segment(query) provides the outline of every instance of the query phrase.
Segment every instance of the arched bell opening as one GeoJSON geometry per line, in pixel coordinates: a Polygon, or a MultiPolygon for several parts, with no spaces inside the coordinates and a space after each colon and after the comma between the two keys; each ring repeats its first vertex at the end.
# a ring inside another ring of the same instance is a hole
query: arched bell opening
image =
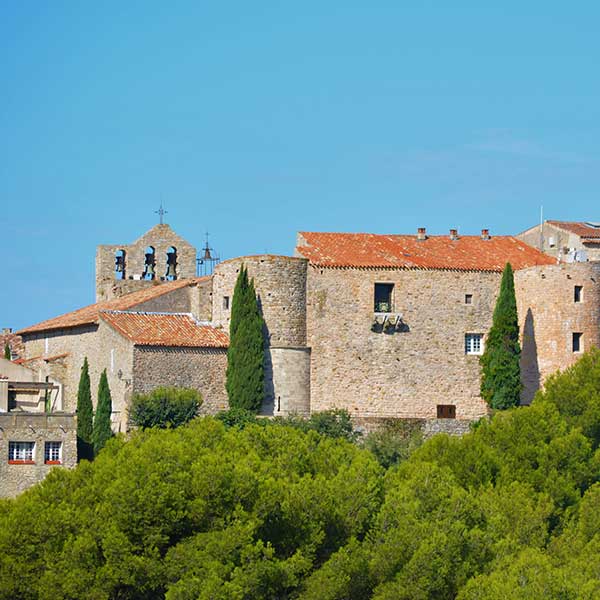
{"type": "Polygon", "coordinates": [[[151,246],[148,246],[145,251],[145,260],[144,271],[142,277],[145,280],[154,280],[156,276],[155,248],[151,246]]]}
{"type": "Polygon", "coordinates": [[[171,246],[167,252],[166,257],[166,268],[165,279],[171,281],[177,280],[177,250],[175,247],[171,246]]]}
{"type": "Polygon", "coordinates": [[[126,279],[126,252],[122,249],[120,249],[115,252],[115,279],[120,280],[126,279]]]}

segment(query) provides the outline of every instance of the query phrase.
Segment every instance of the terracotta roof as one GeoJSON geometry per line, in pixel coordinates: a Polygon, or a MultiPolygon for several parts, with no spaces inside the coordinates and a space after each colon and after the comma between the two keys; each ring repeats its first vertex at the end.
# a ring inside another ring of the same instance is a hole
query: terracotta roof
{"type": "Polygon", "coordinates": [[[555,264],[555,260],[516,238],[508,236],[499,236],[483,239],[479,236],[461,236],[456,240],[451,240],[449,236],[430,236],[423,240],[417,240],[417,236],[401,235],[382,235],[358,233],[328,233],[300,232],[307,245],[297,247],[298,252],[316,266],[331,267],[430,269],[501,272],[508,261],[515,270],[536,265],[555,264]]]}
{"type": "Polygon", "coordinates": [[[159,346],[227,348],[230,339],[224,332],[211,326],[200,324],[190,314],[178,313],[110,312],[101,311],[100,317],[118,332],[136,345],[159,346]]]}
{"type": "Polygon", "coordinates": [[[138,305],[173,291],[187,286],[191,286],[201,281],[208,280],[210,276],[197,278],[185,279],[162,283],[111,300],[90,305],[26,328],[19,331],[18,334],[32,333],[73,327],[98,323],[100,310],[128,310],[138,305]]]}
{"type": "Polygon", "coordinates": [[[595,227],[596,224],[591,224],[584,222],[572,222],[552,221],[548,220],[547,223],[575,234],[584,239],[588,239],[593,240],[600,239],[600,223],[595,227]]]}

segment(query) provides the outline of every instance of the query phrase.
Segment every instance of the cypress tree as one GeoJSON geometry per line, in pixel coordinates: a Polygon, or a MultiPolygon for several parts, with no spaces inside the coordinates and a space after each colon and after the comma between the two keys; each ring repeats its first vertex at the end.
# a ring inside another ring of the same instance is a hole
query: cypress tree
{"type": "Polygon", "coordinates": [[[11,360],[12,356],[10,346],[6,341],[4,348],[4,358],[8,360],[11,360]]]}
{"type": "Polygon", "coordinates": [[[93,427],[93,439],[94,453],[97,454],[105,445],[108,440],[112,435],[111,423],[112,403],[110,390],[105,369],[102,373],[100,378],[98,390],[98,400],[93,427]]]}
{"type": "Polygon", "coordinates": [[[481,395],[493,409],[506,409],[519,405],[522,386],[520,374],[520,360],[519,331],[513,272],[511,265],[507,263],[502,276],[499,295],[496,304],[493,316],[493,322],[487,340],[485,349],[481,359],[482,370],[481,395]]]}
{"type": "Polygon", "coordinates": [[[77,440],[78,460],[85,459],[92,460],[94,455],[93,450],[92,436],[93,432],[93,411],[88,361],[86,356],[81,370],[77,398],[77,440]]]}
{"type": "Polygon", "coordinates": [[[247,271],[242,265],[236,282],[232,302],[230,328],[230,343],[228,351],[228,363],[226,375],[226,387],[228,395],[230,408],[238,408],[258,412],[261,407],[264,395],[264,349],[263,332],[264,322],[259,309],[253,281],[249,280],[247,271]]]}

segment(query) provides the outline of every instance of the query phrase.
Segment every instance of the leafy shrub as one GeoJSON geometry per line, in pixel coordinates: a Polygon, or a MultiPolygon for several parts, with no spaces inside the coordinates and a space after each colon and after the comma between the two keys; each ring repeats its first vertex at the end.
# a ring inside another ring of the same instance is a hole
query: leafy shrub
{"type": "Polygon", "coordinates": [[[388,420],[383,427],[368,434],[364,440],[364,447],[374,454],[378,461],[384,468],[388,468],[408,459],[412,452],[423,443],[423,437],[420,423],[412,421],[398,420],[388,420]]]}
{"type": "Polygon", "coordinates": [[[144,429],[153,427],[164,428],[175,428],[185,424],[195,417],[201,404],[201,397],[197,390],[188,388],[160,387],[147,394],[134,394],[129,414],[130,422],[144,429]]]}
{"type": "Polygon", "coordinates": [[[234,427],[235,428],[242,429],[248,425],[255,424],[264,424],[267,419],[258,419],[255,412],[253,411],[242,408],[231,408],[228,410],[219,412],[215,416],[215,418],[224,424],[228,428],[234,427]]]}

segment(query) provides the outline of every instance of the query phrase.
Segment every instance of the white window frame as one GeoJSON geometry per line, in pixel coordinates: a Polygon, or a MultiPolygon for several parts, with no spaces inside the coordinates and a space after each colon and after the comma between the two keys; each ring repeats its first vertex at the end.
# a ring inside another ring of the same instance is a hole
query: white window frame
{"type": "Polygon", "coordinates": [[[473,355],[480,356],[483,354],[485,347],[484,334],[480,333],[466,333],[464,340],[465,355],[473,355]]]}
{"type": "Polygon", "coordinates": [[[44,448],[44,464],[62,464],[62,442],[58,441],[46,441],[44,448]]]}
{"type": "Polygon", "coordinates": [[[11,463],[19,463],[30,464],[35,462],[35,442],[31,441],[9,441],[9,448],[8,461],[11,463]]]}

